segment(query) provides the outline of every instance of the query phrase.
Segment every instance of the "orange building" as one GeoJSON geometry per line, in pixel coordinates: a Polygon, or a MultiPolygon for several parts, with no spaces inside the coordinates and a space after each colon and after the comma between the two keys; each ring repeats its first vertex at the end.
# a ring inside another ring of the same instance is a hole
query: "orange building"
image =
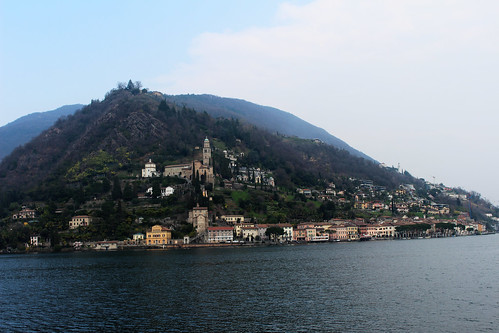
{"type": "Polygon", "coordinates": [[[160,225],[154,225],[151,231],[147,231],[146,236],[146,244],[149,245],[163,245],[168,244],[171,239],[171,230],[167,228],[160,225]]]}

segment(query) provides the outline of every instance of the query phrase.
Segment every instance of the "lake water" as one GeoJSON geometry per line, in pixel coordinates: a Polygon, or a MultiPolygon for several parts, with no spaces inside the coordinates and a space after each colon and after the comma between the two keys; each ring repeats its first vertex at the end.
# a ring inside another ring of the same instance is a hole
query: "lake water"
{"type": "Polygon", "coordinates": [[[156,251],[142,251],[17,255],[0,255],[0,332],[52,332],[97,331],[155,332],[162,331],[195,332],[307,332],[311,331],[372,332],[499,332],[499,234],[456,238],[319,244],[313,245],[156,251]]]}

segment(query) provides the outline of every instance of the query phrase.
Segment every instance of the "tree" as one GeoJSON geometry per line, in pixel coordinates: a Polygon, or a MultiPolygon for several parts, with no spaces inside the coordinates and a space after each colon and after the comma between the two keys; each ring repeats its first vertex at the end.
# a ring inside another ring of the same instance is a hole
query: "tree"
{"type": "Polygon", "coordinates": [[[132,186],[131,187],[130,183],[126,183],[126,184],[124,188],[123,195],[123,199],[127,201],[131,201],[135,197],[132,186]]]}
{"type": "Polygon", "coordinates": [[[271,240],[275,241],[279,238],[277,237],[284,235],[284,229],[281,227],[275,226],[271,226],[273,227],[268,227],[266,231],[265,230],[265,235],[268,236],[271,240]]]}
{"type": "Polygon", "coordinates": [[[112,199],[115,200],[122,199],[122,193],[120,181],[118,177],[115,177],[114,179],[112,191],[112,199]]]}
{"type": "Polygon", "coordinates": [[[102,193],[106,193],[110,191],[111,187],[110,181],[106,178],[104,178],[102,184],[102,193]]]}
{"type": "Polygon", "coordinates": [[[152,197],[155,199],[161,197],[161,190],[160,183],[155,181],[152,187],[152,197]]]}

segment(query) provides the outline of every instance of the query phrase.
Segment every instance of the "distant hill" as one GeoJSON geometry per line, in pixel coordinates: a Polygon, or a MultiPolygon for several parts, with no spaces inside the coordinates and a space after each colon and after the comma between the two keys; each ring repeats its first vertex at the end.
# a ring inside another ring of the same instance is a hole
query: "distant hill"
{"type": "Polygon", "coordinates": [[[332,146],[298,138],[277,136],[231,117],[217,119],[199,110],[179,106],[177,102],[169,103],[155,93],[114,90],[102,102],[94,101],[73,115],[57,121],[53,126],[25,145],[16,149],[0,163],[0,189],[30,189],[43,183],[53,185],[62,181],[68,181],[123,171],[138,172],[148,158],[153,158],[156,163],[163,164],[191,158],[192,149],[207,136],[218,140],[230,150],[240,142],[249,164],[275,171],[277,182],[292,189],[295,185],[305,186],[314,184],[319,179],[332,179],[340,176],[372,179],[378,184],[392,188],[412,179],[379,167],[374,161],[354,156],[346,151],[332,146]]]}
{"type": "Polygon", "coordinates": [[[201,95],[189,94],[187,95],[165,95],[167,101],[168,101],[194,109],[200,112],[205,111],[213,117],[234,118],[240,119],[262,128],[285,135],[294,136],[307,139],[318,139],[324,142],[332,145],[340,149],[344,149],[353,155],[371,160],[374,160],[365,154],[351,147],[345,142],[329,133],[323,129],[313,125],[297,117],[290,113],[274,108],[255,104],[244,100],[231,98],[224,98],[206,94],[201,95]]]}
{"type": "MultiPolygon", "coordinates": [[[[244,100],[232,98],[224,98],[206,94],[202,95],[164,95],[166,101],[180,106],[184,106],[201,112],[205,111],[214,118],[222,117],[229,119],[238,119],[275,133],[307,139],[318,139],[333,146],[347,151],[353,155],[373,161],[374,159],[348,145],[347,143],[329,133],[323,129],[313,125],[287,112],[274,108],[255,104],[244,100]]],[[[62,116],[70,115],[85,105],[79,104],[67,105],[51,111],[34,113],[20,118],[0,128],[0,161],[17,147],[26,143],[54,124],[56,120],[62,116]]]]}
{"type": "MultiPolygon", "coordinates": [[[[348,151],[314,140],[273,133],[234,116],[220,116],[229,112],[222,107],[218,118],[213,117],[202,109],[194,109],[165,98],[162,94],[141,89],[130,82],[128,86],[110,90],[103,101],[95,100],[72,115],[61,118],[31,141],[17,148],[0,162],[0,222],[10,221],[12,216],[24,205],[39,209],[39,224],[25,226],[26,235],[16,231],[0,233],[0,249],[10,244],[13,237],[23,244],[29,240],[29,232],[64,237],[68,241],[72,239],[127,239],[138,227],[133,221],[143,217],[146,224],[140,227],[142,231],[167,218],[176,221],[177,238],[189,233],[193,228],[180,232],[188,210],[198,205],[215,210],[221,214],[231,212],[251,217],[266,223],[316,221],[328,220],[332,218],[372,218],[379,214],[398,214],[394,207],[415,195],[428,204],[438,200],[442,191],[434,188],[428,191],[425,182],[406,173],[402,174],[391,168],[384,168],[374,161],[352,155],[348,151]],[[165,167],[180,164],[195,165],[195,161],[203,151],[200,147],[207,137],[212,148],[209,170],[213,170],[214,182],[208,184],[199,169],[186,181],[173,177],[140,177],[144,163],[150,160],[156,164],[156,170],[163,171],[165,167]],[[85,214],[96,217],[96,224],[85,233],[59,233],[68,229],[68,221],[72,216],[85,214]],[[358,198],[379,201],[393,208],[382,212],[360,211],[354,206],[358,198]],[[167,198],[147,198],[146,192],[151,187],[153,193],[161,193],[161,186],[180,185],[175,195],[167,198]],[[338,196],[322,197],[328,187],[337,191],[338,196]],[[398,191],[411,183],[413,192],[398,191]],[[272,178],[271,184],[262,180],[272,178]]],[[[492,210],[477,201],[470,204],[475,216],[484,216],[492,210]]],[[[446,203],[454,216],[462,213],[467,207],[453,199],[446,203]]],[[[412,213],[427,214],[420,211],[412,213]]]]}
{"type": "Polygon", "coordinates": [[[4,126],[0,127],[0,161],[17,147],[26,143],[54,124],[60,117],[69,115],[82,108],[85,105],[79,104],[72,105],[66,105],[51,111],[33,113],[22,117],[4,126]]]}

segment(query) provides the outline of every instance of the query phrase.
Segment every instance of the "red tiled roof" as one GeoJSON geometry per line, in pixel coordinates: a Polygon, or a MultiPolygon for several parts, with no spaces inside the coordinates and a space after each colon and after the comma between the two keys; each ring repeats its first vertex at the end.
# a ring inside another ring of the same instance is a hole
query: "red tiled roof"
{"type": "Polygon", "coordinates": [[[216,227],[210,227],[206,228],[210,231],[223,230],[233,230],[233,228],[232,227],[228,227],[218,226],[216,227]]]}

